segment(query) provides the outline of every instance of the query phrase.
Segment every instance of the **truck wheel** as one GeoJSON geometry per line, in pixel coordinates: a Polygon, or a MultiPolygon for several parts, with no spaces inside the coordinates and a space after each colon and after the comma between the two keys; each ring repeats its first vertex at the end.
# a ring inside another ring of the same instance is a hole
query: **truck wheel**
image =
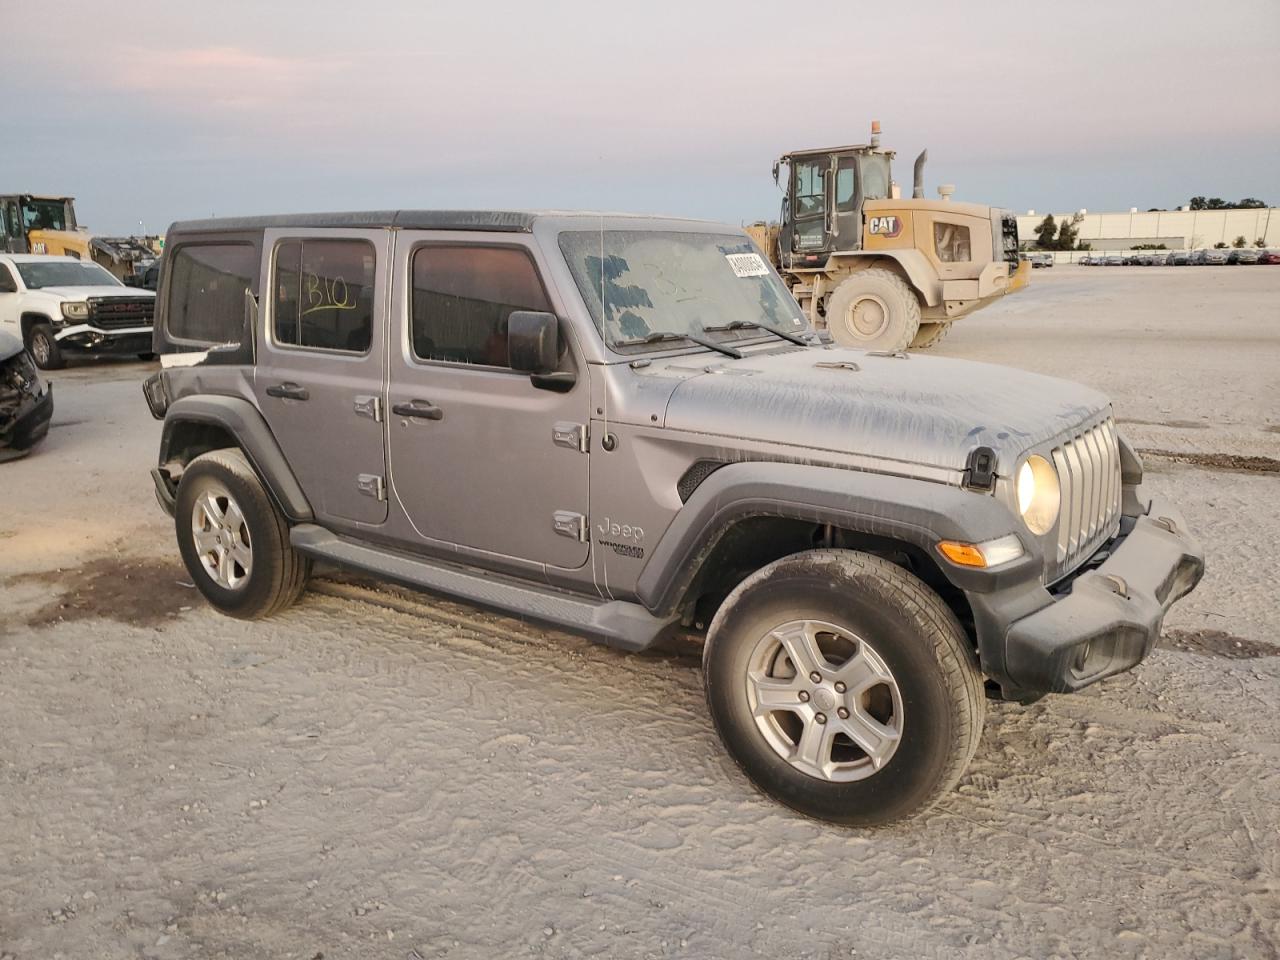
{"type": "Polygon", "coordinates": [[[37,366],[43,370],[62,369],[65,365],[65,360],[53,332],[52,326],[46,323],[42,323],[32,326],[28,338],[28,348],[37,366]]]}
{"type": "Polygon", "coordinates": [[[926,349],[935,345],[945,338],[951,327],[951,322],[938,323],[930,322],[924,322],[919,325],[918,331],[909,344],[910,349],[926,349]]]}
{"type": "Polygon", "coordinates": [[[840,283],[827,301],[825,316],[832,338],[841,346],[893,352],[904,350],[915,336],[920,323],[920,305],[912,289],[897,275],[885,269],[871,268],[853,274],[840,283]]]}
{"type": "Polygon", "coordinates": [[[854,551],[819,549],[785,557],[757,571],[732,592],[714,617],[703,653],[704,681],[711,714],[725,747],[757,787],[775,799],[811,817],[848,825],[869,826],[884,824],[923,812],[954,786],[978,747],[985,704],[982,684],[965,635],[951,610],[914,575],[880,558],[854,551]]]}
{"type": "Polygon", "coordinates": [[[222,449],[199,455],[186,467],[179,484],[174,515],[180,552],[195,585],[212,605],[225,614],[242,619],[259,619],[273,614],[293,603],[304,589],[311,563],[289,544],[288,525],[239,449],[222,449]]]}

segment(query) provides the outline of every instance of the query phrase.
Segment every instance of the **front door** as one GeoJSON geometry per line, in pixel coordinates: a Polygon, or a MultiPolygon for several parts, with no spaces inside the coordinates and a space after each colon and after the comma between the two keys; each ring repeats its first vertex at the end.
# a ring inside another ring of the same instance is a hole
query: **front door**
{"type": "Polygon", "coordinates": [[[811,156],[792,160],[792,178],[791,207],[794,217],[792,250],[796,255],[817,254],[829,248],[829,217],[828,187],[830,180],[830,157],[825,155],[811,156]]]}
{"type": "Polygon", "coordinates": [[[9,199],[4,201],[6,225],[5,226],[4,249],[10,252],[21,253],[27,252],[27,247],[24,222],[19,205],[16,200],[9,199]]]}
{"type": "Polygon", "coordinates": [[[320,229],[308,231],[268,230],[264,238],[259,343],[254,387],[259,405],[318,518],[380,525],[387,517],[383,398],[386,333],[386,293],[391,233],[383,230],[320,229]]]}
{"type": "Polygon", "coordinates": [[[461,240],[454,233],[404,231],[398,234],[392,312],[394,332],[389,361],[388,423],[391,489],[424,544],[450,544],[502,558],[573,569],[586,563],[589,478],[586,432],[590,411],[586,367],[575,359],[562,325],[563,369],[576,371],[579,379],[566,393],[536,386],[528,375],[510,370],[507,359],[507,319],[514,310],[536,310],[562,314],[555,292],[544,281],[533,245],[507,235],[461,240]]]}

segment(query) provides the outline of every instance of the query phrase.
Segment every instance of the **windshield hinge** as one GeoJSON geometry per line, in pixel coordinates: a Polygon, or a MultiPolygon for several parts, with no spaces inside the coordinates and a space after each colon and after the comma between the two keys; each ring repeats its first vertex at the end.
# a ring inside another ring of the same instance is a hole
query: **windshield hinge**
{"type": "Polygon", "coordinates": [[[570,422],[556,422],[553,426],[553,444],[585,453],[589,450],[589,427],[585,424],[570,422]]]}

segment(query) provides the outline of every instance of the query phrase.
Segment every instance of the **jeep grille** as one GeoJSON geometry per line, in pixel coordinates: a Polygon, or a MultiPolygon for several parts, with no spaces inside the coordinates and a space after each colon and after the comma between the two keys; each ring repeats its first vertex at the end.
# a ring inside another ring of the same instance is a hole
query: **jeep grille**
{"type": "Polygon", "coordinates": [[[89,298],[89,323],[101,329],[117,329],[151,325],[154,309],[154,298],[111,297],[89,298]]]}
{"type": "Polygon", "coordinates": [[[1060,480],[1061,502],[1057,530],[1056,556],[1050,566],[1048,579],[1051,583],[1064,576],[1095,551],[1100,544],[1114,535],[1119,527],[1121,502],[1121,469],[1118,441],[1114,420],[1109,418],[1056,446],[1051,455],[1060,480]]]}

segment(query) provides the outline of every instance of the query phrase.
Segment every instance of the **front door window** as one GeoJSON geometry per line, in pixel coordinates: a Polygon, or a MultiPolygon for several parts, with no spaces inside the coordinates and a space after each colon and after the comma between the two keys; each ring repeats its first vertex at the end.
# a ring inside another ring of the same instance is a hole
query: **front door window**
{"type": "Polygon", "coordinates": [[[822,214],[825,205],[824,188],[824,173],[827,165],[818,161],[798,161],[795,167],[795,207],[797,218],[822,214]]]}

